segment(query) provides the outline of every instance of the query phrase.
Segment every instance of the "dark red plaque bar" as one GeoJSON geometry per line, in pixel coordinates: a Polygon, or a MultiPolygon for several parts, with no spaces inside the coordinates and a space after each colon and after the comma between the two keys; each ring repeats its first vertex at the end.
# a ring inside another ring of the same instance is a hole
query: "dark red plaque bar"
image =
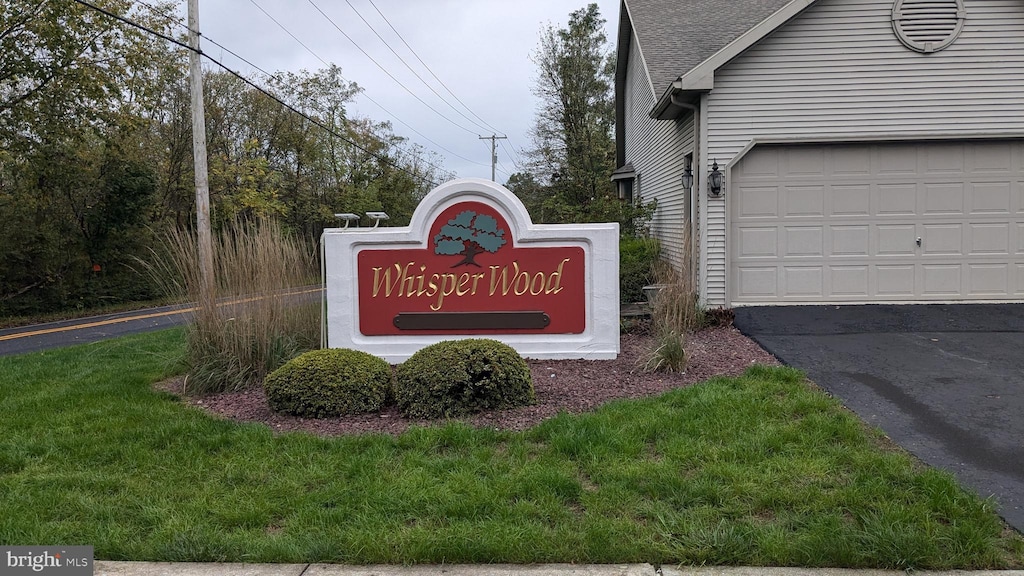
{"type": "Polygon", "coordinates": [[[504,312],[452,312],[400,313],[395,316],[393,322],[396,328],[403,330],[497,330],[542,329],[550,324],[550,317],[542,311],[508,311],[504,312]]]}

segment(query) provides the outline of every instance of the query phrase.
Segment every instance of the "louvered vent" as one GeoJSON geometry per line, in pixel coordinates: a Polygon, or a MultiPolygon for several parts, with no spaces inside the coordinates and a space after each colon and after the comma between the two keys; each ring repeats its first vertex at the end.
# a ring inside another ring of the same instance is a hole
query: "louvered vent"
{"type": "Polygon", "coordinates": [[[897,0],[893,6],[892,18],[894,31],[903,44],[913,50],[924,53],[931,53],[944,49],[954,42],[962,30],[966,16],[966,11],[963,0],[897,0]]]}

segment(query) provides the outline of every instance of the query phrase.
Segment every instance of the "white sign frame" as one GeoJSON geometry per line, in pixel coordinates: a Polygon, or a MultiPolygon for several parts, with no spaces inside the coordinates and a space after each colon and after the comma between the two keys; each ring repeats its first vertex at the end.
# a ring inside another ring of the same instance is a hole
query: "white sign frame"
{"type": "Polygon", "coordinates": [[[408,227],[326,229],[321,237],[325,269],[326,336],[325,347],[356,349],[376,355],[391,363],[402,362],[423,347],[440,341],[470,338],[493,338],[510,345],[526,358],[541,359],[615,359],[619,352],[619,223],[555,225],[533,224],[524,205],[511,191],[490,181],[481,179],[460,179],[443,184],[428,193],[415,210],[408,227]],[[357,264],[359,251],[364,250],[428,248],[430,227],[443,211],[456,203],[475,201],[493,206],[509,223],[514,245],[522,247],[581,247],[585,256],[585,329],[581,334],[415,335],[368,336],[360,333],[357,264]]]}

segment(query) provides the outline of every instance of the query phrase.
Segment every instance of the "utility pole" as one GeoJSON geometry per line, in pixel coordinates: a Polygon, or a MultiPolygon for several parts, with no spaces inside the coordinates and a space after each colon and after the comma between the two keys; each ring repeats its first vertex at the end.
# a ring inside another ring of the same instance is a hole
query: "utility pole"
{"type": "Polygon", "coordinates": [[[214,296],[214,278],[212,244],[210,222],[208,171],[200,47],[198,0],[188,0],[188,16],[190,56],[190,82],[196,202],[198,253],[200,272],[200,306],[205,310],[210,310],[215,305],[214,296]]]}
{"type": "Polygon", "coordinates": [[[477,139],[486,140],[491,140],[491,159],[492,177],[492,181],[496,181],[495,172],[496,165],[497,161],[496,144],[496,140],[503,139],[507,139],[507,136],[497,136],[492,134],[491,136],[481,136],[477,139]]]}

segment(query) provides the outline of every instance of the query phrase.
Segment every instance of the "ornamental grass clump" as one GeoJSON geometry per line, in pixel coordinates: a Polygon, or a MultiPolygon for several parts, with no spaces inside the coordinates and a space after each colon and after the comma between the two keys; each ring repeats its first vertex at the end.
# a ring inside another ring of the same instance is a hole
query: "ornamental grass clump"
{"type": "MultiPolygon", "coordinates": [[[[213,239],[214,283],[213,303],[198,306],[187,329],[185,363],[187,371],[186,391],[192,395],[240,389],[258,383],[269,373],[297,355],[320,346],[320,307],[315,303],[299,303],[293,292],[316,281],[318,277],[318,258],[311,244],[283,230],[277,222],[268,220],[257,223],[231,222],[213,239]]],[[[163,253],[154,252],[151,259],[143,264],[169,295],[195,302],[210,302],[204,295],[195,237],[192,232],[178,229],[164,235],[163,253]]]]}
{"type": "Polygon", "coordinates": [[[263,384],[270,407],[276,411],[302,417],[319,418],[380,411],[385,405],[389,396],[392,383],[392,371],[390,365],[382,359],[364,352],[348,349],[325,349],[308,352],[291,360],[267,376],[263,384]]]}
{"type": "Polygon", "coordinates": [[[524,359],[511,347],[495,340],[487,339],[468,339],[453,341],[444,341],[422,348],[396,369],[395,393],[399,409],[404,416],[410,418],[442,418],[463,416],[490,409],[500,409],[533,404],[536,399],[529,367],[524,359]]]}
{"type": "Polygon", "coordinates": [[[654,276],[659,288],[651,304],[652,327],[655,337],[650,349],[638,361],[639,367],[645,371],[681,372],[685,369],[687,361],[685,347],[687,337],[704,326],[706,314],[700,300],[691,266],[693,246],[690,235],[684,237],[684,248],[679,264],[675,265],[666,260],[659,261],[654,267],[654,276]]]}

